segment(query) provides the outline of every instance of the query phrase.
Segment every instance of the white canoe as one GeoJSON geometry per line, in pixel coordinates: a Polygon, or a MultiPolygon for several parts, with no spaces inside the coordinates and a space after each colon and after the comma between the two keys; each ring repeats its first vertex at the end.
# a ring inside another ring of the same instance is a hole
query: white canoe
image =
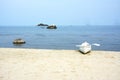
{"type": "MultiPolygon", "coordinates": [[[[79,50],[83,53],[87,53],[91,51],[91,45],[87,42],[85,42],[80,45],[79,46],[79,50]]],[[[77,46],[78,48],[78,45],[77,46]]]]}

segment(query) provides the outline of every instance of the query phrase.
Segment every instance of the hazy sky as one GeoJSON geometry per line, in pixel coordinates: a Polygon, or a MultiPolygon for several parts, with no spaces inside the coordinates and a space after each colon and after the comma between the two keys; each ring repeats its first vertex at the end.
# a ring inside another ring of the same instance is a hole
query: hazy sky
{"type": "Polygon", "coordinates": [[[35,25],[38,23],[45,23],[49,24],[66,25],[84,25],[88,24],[93,25],[109,25],[120,24],[120,0],[0,0],[0,25],[8,25],[6,26],[13,25],[35,25]]]}

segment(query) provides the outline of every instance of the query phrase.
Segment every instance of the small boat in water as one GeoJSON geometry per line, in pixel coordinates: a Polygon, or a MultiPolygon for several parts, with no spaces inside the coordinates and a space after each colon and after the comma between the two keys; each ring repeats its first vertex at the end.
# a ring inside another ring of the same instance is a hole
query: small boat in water
{"type": "Polygon", "coordinates": [[[85,54],[91,51],[91,46],[88,42],[84,42],[80,45],[76,45],[78,48],[79,46],[79,51],[85,54]]]}

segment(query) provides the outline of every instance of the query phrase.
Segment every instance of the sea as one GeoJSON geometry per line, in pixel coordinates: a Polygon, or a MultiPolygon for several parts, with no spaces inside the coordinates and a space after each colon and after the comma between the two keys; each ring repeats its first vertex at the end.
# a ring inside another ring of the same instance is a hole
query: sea
{"type": "Polygon", "coordinates": [[[58,24],[57,29],[47,29],[46,27],[42,26],[0,26],[0,48],[17,48],[42,49],[49,49],[66,50],[75,50],[80,49],[75,45],[79,45],[86,41],[92,45],[92,50],[116,51],[120,51],[120,26],[118,25],[106,26],[102,25],[97,26],[99,25],[94,26],[88,25],[83,26],[79,25],[69,25],[65,26],[61,25],[59,25],[58,24]],[[26,41],[26,43],[25,44],[17,45],[13,44],[13,40],[20,38],[26,41]],[[96,46],[92,44],[98,44],[101,46],[96,46]]]}

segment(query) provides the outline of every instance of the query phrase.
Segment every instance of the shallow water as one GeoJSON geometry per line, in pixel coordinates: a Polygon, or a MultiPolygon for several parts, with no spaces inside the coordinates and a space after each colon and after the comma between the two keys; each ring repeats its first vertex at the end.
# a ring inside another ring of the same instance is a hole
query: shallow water
{"type": "Polygon", "coordinates": [[[15,26],[17,27],[10,26],[6,27],[0,26],[0,47],[9,48],[30,48],[47,49],[72,49],[74,50],[79,49],[75,46],[78,45],[85,41],[89,42],[90,44],[97,43],[101,45],[102,46],[92,46],[92,49],[95,50],[105,50],[116,51],[120,51],[120,26],[57,26],[57,29],[46,29],[46,27],[30,26],[15,26]],[[17,38],[21,38],[25,40],[26,42],[26,44],[20,45],[14,45],[12,42],[17,38]]]}

